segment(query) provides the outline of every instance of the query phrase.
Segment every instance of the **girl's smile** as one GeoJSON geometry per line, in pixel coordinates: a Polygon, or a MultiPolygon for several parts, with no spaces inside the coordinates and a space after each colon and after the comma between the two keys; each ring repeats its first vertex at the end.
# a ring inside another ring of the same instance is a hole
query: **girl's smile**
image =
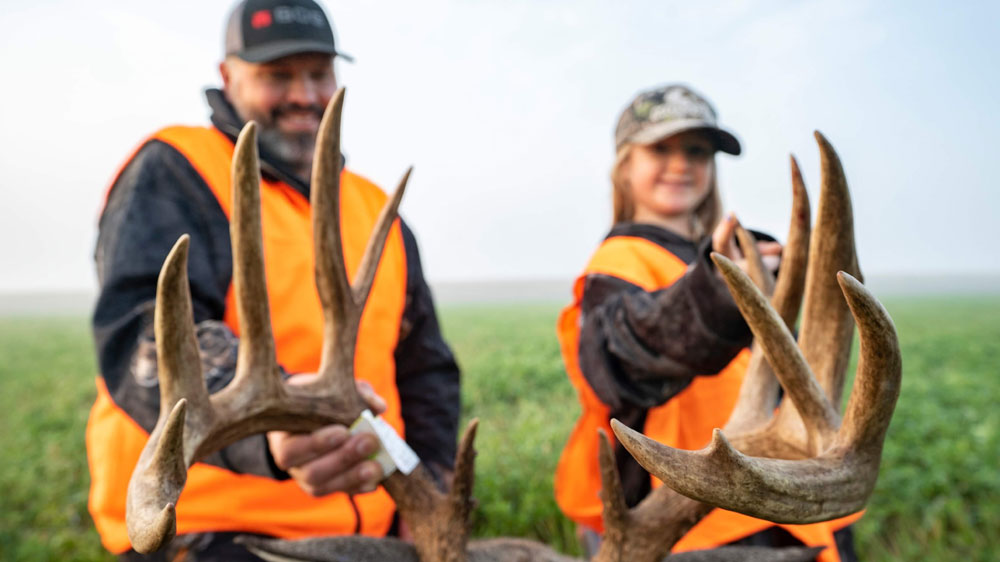
{"type": "Polygon", "coordinates": [[[651,223],[669,227],[683,235],[691,236],[691,218],[698,206],[710,192],[714,171],[714,147],[711,137],[703,131],[692,130],[676,134],[649,145],[635,145],[625,165],[625,178],[629,185],[635,208],[634,221],[651,223]]]}

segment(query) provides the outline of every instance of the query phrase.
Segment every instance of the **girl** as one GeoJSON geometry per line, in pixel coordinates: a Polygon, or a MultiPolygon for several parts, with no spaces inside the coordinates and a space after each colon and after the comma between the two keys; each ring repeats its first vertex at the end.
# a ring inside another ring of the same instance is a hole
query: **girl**
{"type": "MultiPolygon", "coordinates": [[[[681,449],[699,449],[710,441],[712,430],[725,424],[734,405],[748,361],[751,334],[720,276],[707,258],[711,249],[734,259],[740,257],[733,237],[737,219],[731,215],[723,221],[714,156],[719,151],[738,156],[742,148],[735,136],[717,126],[715,109],[702,97],[683,85],[671,85],[640,93],[622,113],[615,132],[616,157],[612,172],[614,225],[574,285],[574,302],[561,313],[557,328],[567,372],[582,402],[582,413],[561,456],[555,479],[556,496],[563,513],[578,523],[586,548],[595,545],[602,531],[597,428],[613,436],[608,423],[612,417],[658,441],[681,449]]],[[[706,548],[729,543],[776,546],[809,544],[835,546],[831,523],[782,526],[716,508],[676,545],[675,550],[706,548]]],[[[615,457],[628,505],[633,507],[651,491],[654,481],[622,447],[616,447],[615,457]]],[[[776,267],[781,245],[772,240],[758,243],[758,249],[776,267]]],[[[836,548],[826,548],[819,558],[825,562],[841,561],[836,548]]]]}

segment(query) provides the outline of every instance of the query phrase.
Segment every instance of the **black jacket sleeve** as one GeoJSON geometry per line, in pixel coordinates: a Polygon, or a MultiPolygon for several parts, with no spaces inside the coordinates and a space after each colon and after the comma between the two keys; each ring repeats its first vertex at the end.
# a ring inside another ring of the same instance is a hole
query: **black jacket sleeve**
{"type": "MultiPolygon", "coordinates": [[[[181,235],[190,234],[188,268],[194,316],[205,377],[210,393],[222,388],[234,377],[238,340],[222,321],[232,271],[228,221],[209,187],[186,159],[172,147],[155,139],[142,147],[124,169],[113,186],[101,219],[95,256],[101,292],[93,315],[93,331],[100,370],[113,400],[146,431],[152,431],[159,413],[159,391],[152,323],[157,280],[164,258],[181,235]]],[[[211,456],[204,461],[236,472],[278,477],[284,476],[272,463],[264,436],[252,436],[211,456]]]]}
{"type": "Polygon", "coordinates": [[[451,470],[455,460],[460,397],[460,373],[453,354],[441,334],[431,292],[424,278],[416,240],[408,226],[401,221],[407,264],[406,304],[402,320],[400,337],[395,354],[397,384],[406,431],[406,440],[425,464],[437,475],[439,466],[451,470]]]}
{"type": "Polygon", "coordinates": [[[594,274],[585,279],[579,353],[581,369],[598,396],[614,410],[625,408],[650,408],[664,403],[688,386],[694,376],[716,374],[750,343],[751,334],[724,283],[716,274],[704,249],[681,278],[669,287],[651,292],[616,277],[594,274]]]}

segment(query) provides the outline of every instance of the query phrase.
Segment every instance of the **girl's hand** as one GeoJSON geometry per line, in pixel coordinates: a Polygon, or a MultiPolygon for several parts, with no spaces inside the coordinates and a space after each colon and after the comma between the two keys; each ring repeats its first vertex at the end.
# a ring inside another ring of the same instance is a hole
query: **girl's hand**
{"type": "MultiPolygon", "coordinates": [[[[735,233],[739,223],[738,219],[732,213],[715,228],[712,237],[713,251],[721,254],[732,260],[742,271],[747,272],[747,261],[737,245],[735,233]]],[[[783,247],[779,242],[769,241],[759,241],[755,243],[765,266],[772,274],[776,273],[780,263],[780,258],[783,247]]]]}
{"type": "MultiPolygon", "coordinates": [[[[743,260],[743,256],[737,245],[735,237],[735,232],[739,223],[734,214],[730,213],[725,219],[721,221],[715,229],[712,235],[712,247],[713,251],[720,254],[737,263],[743,260]]],[[[745,270],[745,265],[741,265],[740,268],[745,270]]]]}

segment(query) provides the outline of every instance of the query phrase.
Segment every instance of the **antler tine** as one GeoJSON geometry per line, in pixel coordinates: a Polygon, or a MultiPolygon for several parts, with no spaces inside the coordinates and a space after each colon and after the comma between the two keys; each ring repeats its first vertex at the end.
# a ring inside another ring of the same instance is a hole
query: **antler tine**
{"type": "Polygon", "coordinates": [[[474,446],[474,442],[479,422],[476,418],[469,422],[460,442],[456,457],[455,471],[451,489],[448,495],[449,510],[451,514],[451,519],[455,524],[452,529],[461,531],[462,537],[457,537],[457,549],[464,549],[467,539],[470,517],[475,504],[472,498],[474,484],[476,452],[474,446]]]}
{"type": "Polygon", "coordinates": [[[748,274],[751,279],[764,295],[771,297],[774,291],[775,282],[773,274],[764,266],[763,260],[757,248],[755,237],[740,224],[736,225],[735,233],[747,264],[748,274]]]}
{"type": "Polygon", "coordinates": [[[154,319],[160,389],[160,415],[149,442],[141,454],[129,483],[126,505],[127,532],[134,549],[143,553],[155,551],[172,538],[176,530],[174,507],[186,480],[186,469],[194,448],[201,439],[200,429],[211,423],[214,416],[200,368],[200,359],[193,324],[192,306],[187,278],[187,256],[190,237],[183,235],[175,244],[165,261],[158,280],[154,319]],[[192,401],[192,423],[185,425],[187,401],[192,401]],[[192,434],[185,439],[185,429],[192,434]]]}
{"type": "Polygon", "coordinates": [[[817,131],[815,135],[821,154],[822,183],[814,235],[811,239],[809,254],[810,258],[806,279],[805,299],[799,343],[820,384],[832,402],[839,405],[849,358],[854,325],[849,311],[836,280],[836,273],[842,270],[860,277],[855,248],[852,207],[844,172],[838,156],[827,140],[817,131]]]}
{"type": "Polygon", "coordinates": [[[410,526],[414,539],[414,545],[421,560],[438,560],[450,562],[460,562],[465,560],[470,515],[474,504],[471,496],[474,480],[474,442],[479,420],[473,419],[467,426],[459,445],[452,488],[448,494],[441,492],[433,482],[425,468],[421,464],[408,476],[396,471],[383,481],[383,485],[395,502],[402,519],[410,526]]]}
{"type": "Polygon", "coordinates": [[[616,419],[611,419],[611,426],[619,441],[645,469],[662,480],[671,488],[688,497],[708,503],[712,495],[711,488],[730,488],[734,476],[739,476],[730,465],[740,460],[742,456],[731,448],[719,429],[714,430],[712,443],[707,447],[699,451],[685,451],[664,445],[623,424],[616,419]],[[721,470],[719,464],[713,463],[713,456],[720,456],[716,451],[721,445],[727,454],[718,458],[725,469],[721,470]]]}
{"type": "Polygon", "coordinates": [[[352,294],[355,302],[362,307],[368,297],[382,252],[391,227],[397,216],[397,211],[413,169],[411,165],[404,174],[392,196],[383,208],[378,218],[374,232],[370,238],[361,261],[352,294]]]}
{"type": "MultiPolygon", "coordinates": [[[[782,252],[782,264],[771,298],[771,305],[782,319],[789,330],[793,330],[801,306],[806,271],[811,224],[809,200],[797,162],[793,155],[791,159],[792,193],[792,205],[791,220],[786,245],[782,252]]],[[[755,342],[738,400],[725,427],[726,432],[732,434],[745,432],[753,428],[761,428],[772,415],[777,398],[779,385],[771,365],[767,362],[765,354],[761,353],[759,344],[755,342]]]]}
{"type": "MultiPolygon", "coordinates": [[[[240,346],[236,372],[231,387],[241,387],[240,393],[232,394],[234,398],[238,396],[246,400],[257,400],[260,394],[274,395],[282,393],[272,332],[265,275],[261,224],[260,177],[257,148],[257,125],[251,121],[245,125],[236,142],[232,168],[233,209],[230,224],[230,232],[233,256],[233,280],[237,311],[240,324],[240,346]]],[[[243,409],[243,404],[230,404],[236,412],[243,409]]]]}
{"type": "Polygon", "coordinates": [[[176,535],[176,519],[175,506],[186,480],[187,470],[183,452],[183,437],[186,401],[182,398],[174,407],[165,424],[156,428],[151,436],[155,440],[155,447],[146,447],[141,455],[129,484],[126,500],[126,517],[129,540],[136,551],[142,553],[150,553],[160,549],[176,535]]]}
{"type": "Polygon", "coordinates": [[[902,365],[898,339],[894,325],[886,310],[862,284],[847,273],[839,272],[838,280],[858,326],[860,339],[859,361],[853,388],[845,413],[843,424],[838,436],[838,442],[851,447],[855,453],[867,460],[874,460],[869,477],[872,487],[877,476],[877,469],[883,443],[900,390],[902,365]]]}
{"type": "Polygon", "coordinates": [[[623,544],[629,520],[628,509],[625,499],[619,472],[615,464],[614,455],[608,435],[603,430],[598,430],[599,448],[599,463],[601,476],[602,488],[600,493],[603,507],[602,516],[605,528],[605,539],[619,544],[623,544]]]}
{"type": "Polygon", "coordinates": [[[804,290],[809,251],[811,229],[810,202],[797,161],[793,155],[790,159],[792,186],[792,204],[791,221],[787,241],[782,253],[782,261],[771,302],[773,307],[789,328],[793,329],[800,311],[804,290]]]}
{"type": "Polygon", "coordinates": [[[324,313],[324,340],[320,370],[327,385],[344,386],[340,392],[350,392],[345,386],[353,386],[354,351],[361,309],[354,300],[344,261],[340,224],[340,184],[341,166],[340,131],[344,92],[342,87],[330,101],[322,119],[315,149],[311,196],[315,251],[316,284],[324,313]]]}
{"type": "Polygon", "coordinates": [[[193,324],[193,311],[187,275],[187,257],[191,238],[185,234],[180,237],[167,256],[158,279],[154,316],[154,336],[157,343],[157,360],[160,389],[160,418],[172,410],[175,403],[183,397],[188,399],[195,411],[206,411],[209,407],[208,390],[202,378],[200,356],[193,324]]]}

